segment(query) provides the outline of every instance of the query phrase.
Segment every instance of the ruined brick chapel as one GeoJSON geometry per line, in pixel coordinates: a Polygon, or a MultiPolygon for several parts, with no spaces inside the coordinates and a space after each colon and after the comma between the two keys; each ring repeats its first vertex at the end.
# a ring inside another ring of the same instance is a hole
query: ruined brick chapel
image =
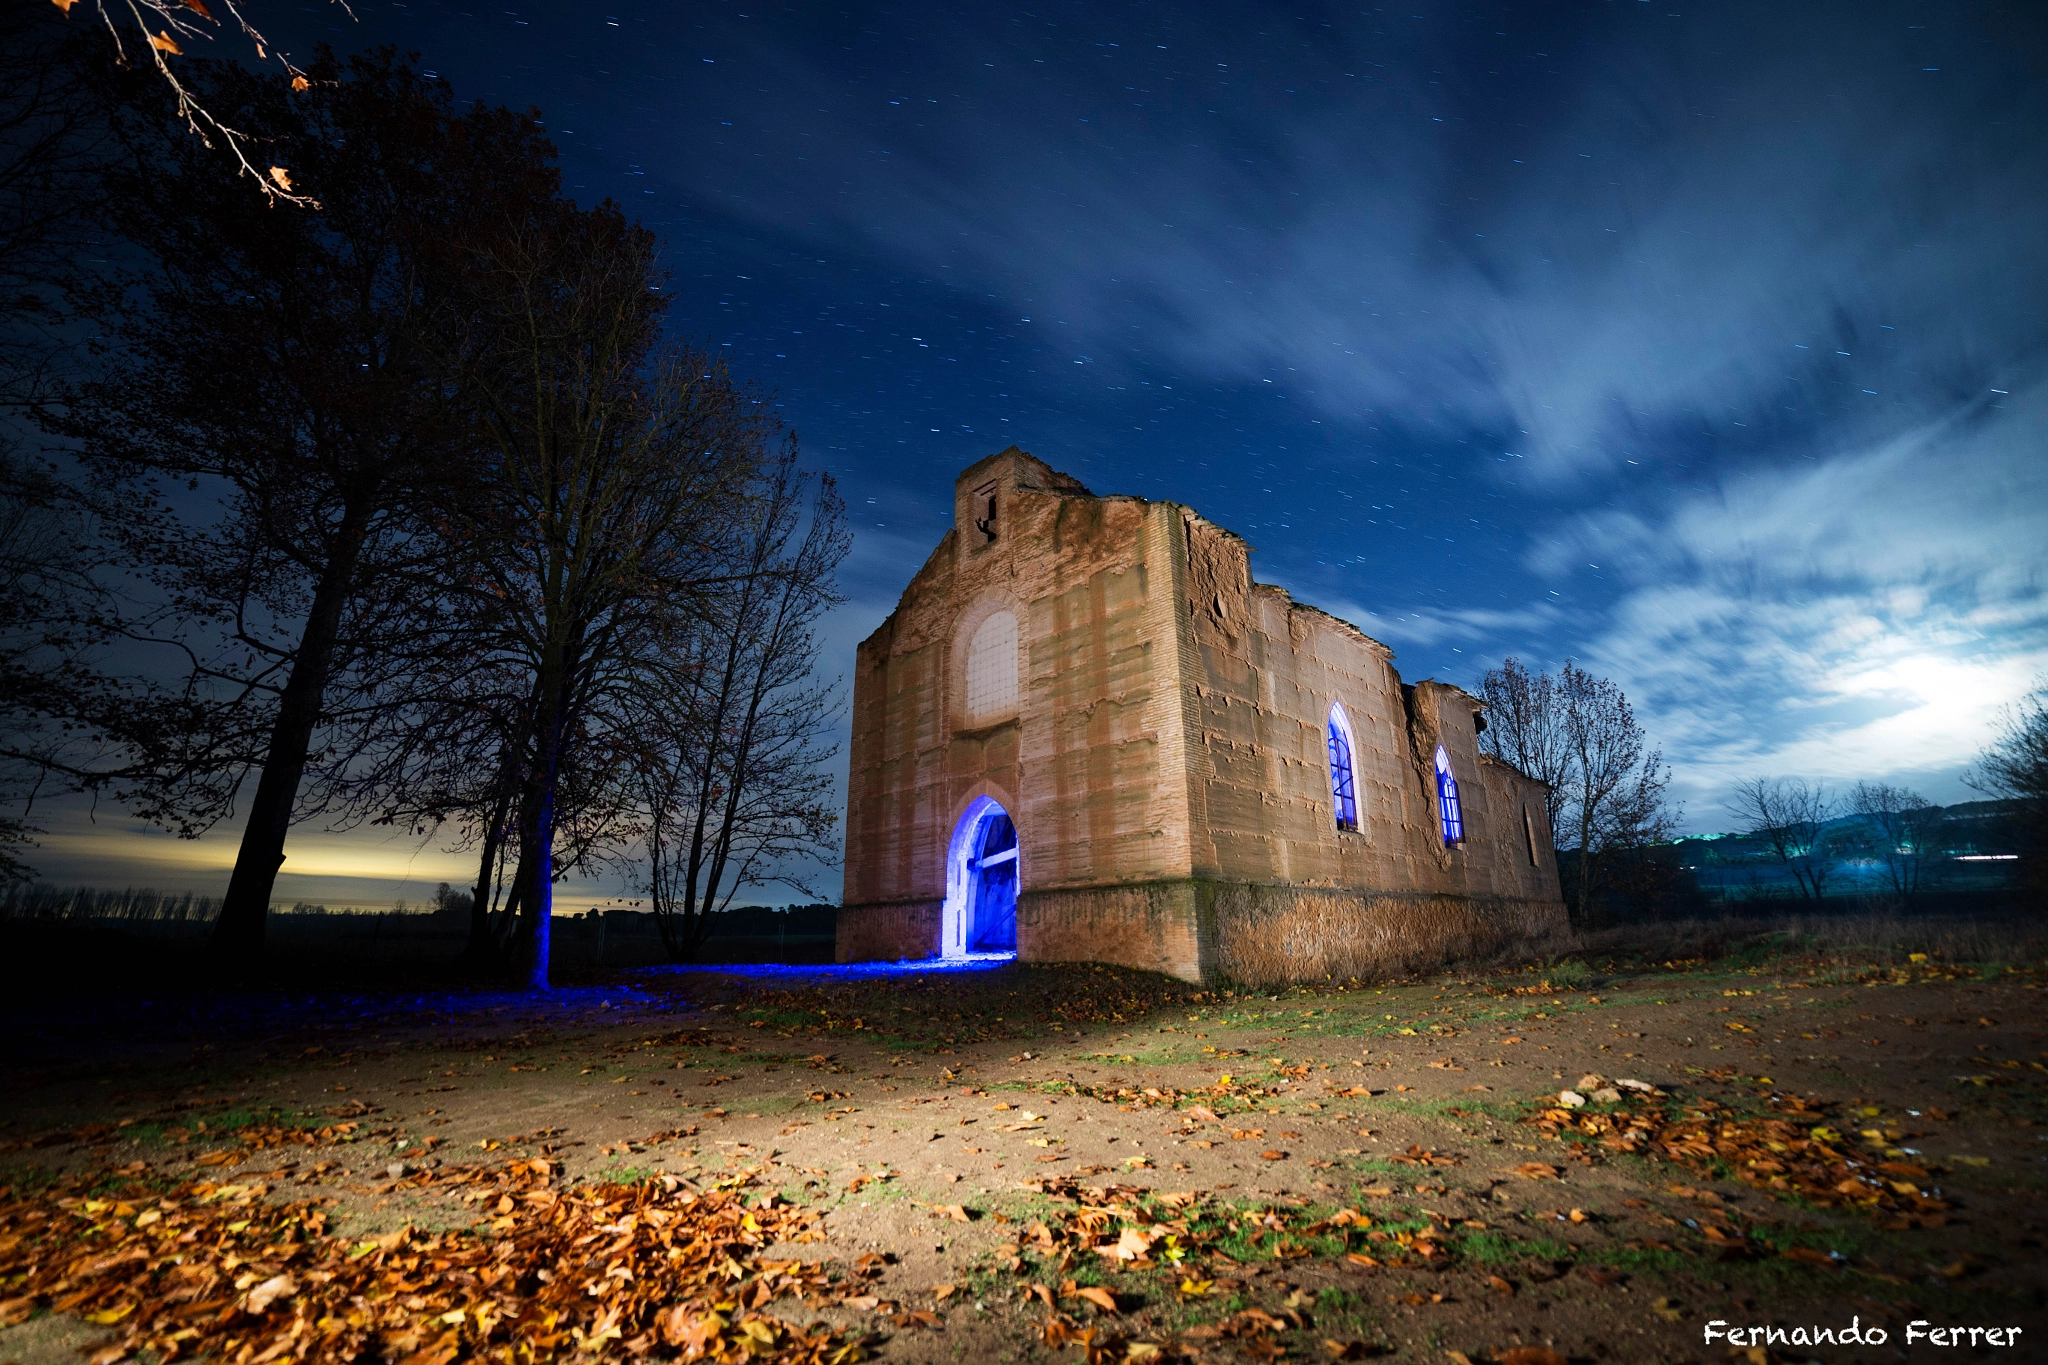
{"type": "Polygon", "coordinates": [[[1247,543],[1182,504],[1095,493],[1015,446],[971,465],[956,479],[954,524],[905,589],[895,611],[857,650],[839,958],[842,962],[1014,953],[1025,960],[1097,961],[1155,970],[1204,984],[1343,979],[1470,954],[1558,927],[1564,916],[1540,783],[1479,751],[1483,706],[1459,687],[1429,680],[1404,685],[1385,644],[1251,576],[1247,543]]]}

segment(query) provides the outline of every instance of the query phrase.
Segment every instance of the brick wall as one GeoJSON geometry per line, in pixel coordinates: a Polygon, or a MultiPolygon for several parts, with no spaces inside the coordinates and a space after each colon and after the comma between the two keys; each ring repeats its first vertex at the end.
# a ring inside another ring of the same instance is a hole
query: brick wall
{"type": "Polygon", "coordinates": [[[840,960],[926,956],[937,951],[948,843],[959,816],[978,795],[999,801],[1017,823],[1020,853],[1019,952],[1030,958],[1109,960],[1202,980],[1327,974],[1342,965],[1468,952],[1562,924],[1553,853],[1542,843],[1532,864],[1523,809],[1541,813],[1541,788],[1511,769],[1479,758],[1473,698],[1446,683],[1402,684],[1386,646],[1250,577],[1246,544],[1178,504],[1093,494],[1014,447],[971,466],[956,480],[956,524],[907,587],[896,611],[857,651],[840,960]],[[993,611],[1011,611],[1019,622],[1019,705],[1013,717],[967,721],[962,677],[968,636],[993,611]],[[1332,700],[1343,703],[1354,739],[1358,830],[1336,828],[1324,728],[1332,700]],[[1431,760],[1438,742],[1450,753],[1465,814],[1465,844],[1444,848],[1431,760]]]}

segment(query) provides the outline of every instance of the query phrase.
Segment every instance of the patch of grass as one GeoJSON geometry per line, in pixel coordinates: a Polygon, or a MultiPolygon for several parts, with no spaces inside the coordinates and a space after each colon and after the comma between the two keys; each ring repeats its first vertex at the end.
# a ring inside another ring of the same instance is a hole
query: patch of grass
{"type": "Polygon", "coordinates": [[[592,1178],[624,1184],[633,1184],[659,1176],[662,1172],[657,1168],[644,1167],[615,1163],[608,1163],[592,1171],[592,1178]]]}
{"type": "Polygon", "coordinates": [[[1575,957],[1558,960],[1549,967],[1545,975],[1553,987],[1562,990],[1579,990],[1591,983],[1594,974],[1591,967],[1581,959],[1575,957]]]}
{"type": "Polygon", "coordinates": [[[1700,1264],[1698,1257],[1680,1251],[1649,1248],[1636,1249],[1621,1247],[1608,1250],[1598,1257],[1599,1263],[1633,1274],[1639,1274],[1667,1280],[1680,1275],[1697,1271],[1700,1264]]]}
{"type": "Polygon", "coordinates": [[[1576,1259],[1580,1253],[1568,1244],[1547,1237],[1518,1235],[1505,1231],[1488,1230],[1460,1236],[1451,1244],[1457,1257],[1473,1264],[1486,1267],[1513,1266],[1532,1260],[1554,1261],[1576,1259]]]}

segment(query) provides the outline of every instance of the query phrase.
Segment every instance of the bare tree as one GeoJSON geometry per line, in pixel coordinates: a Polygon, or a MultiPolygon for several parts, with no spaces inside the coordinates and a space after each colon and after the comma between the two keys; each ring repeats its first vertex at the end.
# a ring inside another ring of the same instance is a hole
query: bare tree
{"type": "Polygon", "coordinates": [[[99,199],[99,173],[110,148],[107,99],[90,81],[88,53],[50,6],[19,4],[0,8],[0,883],[34,875],[19,851],[34,842],[33,806],[53,775],[97,752],[43,714],[46,699],[71,692],[87,663],[97,633],[87,623],[106,606],[96,535],[57,464],[33,455],[19,433],[78,343],[61,307],[63,281],[86,269],[93,252],[92,212],[99,199]]]}
{"type": "Polygon", "coordinates": [[[65,489],[47,469],[0,446],[0,813],[0,884],[33,876],[19,851],[34,842],[33,806],[52,774],[80,760],[73,737],[60,725],[48,724],[42,703],[50,693],[75,685],[88,667],[95,634],[77,627],[78,618],[104,600],[96,575],[98,558],[88,522],[71,505],[65,489]]]}
{"type": "Polygon", "coordinates": [[[1576,919],[1585,924],[1607,888],[1616,863],[1672,838],[1676,817],[1666,804],[1670,773],[1659,750],[1651,749],[1624,693],[1611,680],[1595,677],[1568,659],[1556,677],[1511,658],[1482,677],[1481,696],[1487,705],[1481,742],[1488,752],[1547,785],[1545,804],[1554,846],[1575,855],[1560,866],[1569,873],[1567,893],[1576,919]]]}
{"type": "Polygon", "coordinates": [[[1943,811],[1912,791],[1882,783],[1859,782],[1849,797],[1849,810],[1862,818],[1868,827],[1876,854],[1885,867],[1893,890],[1903,903],[1910,905],[1932,880],[1940,831],[1944,823],[1943,811]]]}
{"type": "Polygon", "coordinates": [[[2016,803],[2023,854],[2022,875],[2036,889],[2048,889],[2048,681],[2042,682],[2005,713],[1999,734],[1964,780],[1976,790],[2016,803]]]}
{"type": "Polygon", "coordinates": [[[833,685],[816,680],[816,619],[839,600],[832,578],[849,545],[842,503],[828,476],[803,477],[791,446],[766,469],[749,499],[733,582],[714,595],[684,648],[663,654],[646,670],[635,702],[648,748],[640,766],[648,888],[665,947],[673,960],[694,960],[711,914],[726,910],[739,890],[779,883],[815,897],[791,861],[825,856],[837,821],[821,766],[834,750],[823,738],[834,716],[833,685]]]}
{"type": "Polygon", "coordinates": [[[81,270],[80,257],[93,254],[92,210],[101,197],[100,172],[113,149],[110,134],[111,92],[95,89],[88,55],[57,14],[46,7],[23,4],[0,8],[0,404],[17,413],[32,401],[48,376],[50,358],[66,349],[58,285],[81,270]]]}
{"type": "Polygon", "coordinates": [[[1838,804],[1822,785],[1799,778],[1755,778],[1739,784],[1727,806],[1742,823],[1742,832],[1763,842],[1792,875],[1801,895],[1818,905],[1823,898],[1833,862],[1826,846],[1826,827],[1838,812],[1838,804]]]}
{"type": "MultiPolygon", "coordinates": [[[[199,83],[180,78],[169,59],[184,55],[187,44],[211,39],[223,26],[206,0],[85,0],[85,8],[98,20],[109,41],[114,62],[118,67],[129,68],[138,55],[148,62],[168,95],[174,121],[210,149],[222,150],[235,164],[237,178],[252,178],[266,202],[283,202],[318,209],[318,201],[295,186],[292,171],[274,163],[277,139],[258,128],[224,123],[212,110],[237,108],[233,101],[199,83]]],[[[298,68],[254,27],[239,0],[211,0],[229,16],[260,62],[276,59],[294,91],[307,91],[320,77],[298,68]]],[[[81,0],[53,0],[56,9],[68,18],[81,0]]],[[[344,13],[351,13],[345,0],[333,0],[344,13]]]]}
{"type": "Polygon", "coordinates": [[[600,767],[578,755],[632,750],[618,728],[646,671],[705,611],[706,597],[732,581],[730,541],[745,521],[744,497],[780,428],[766,400],[735,385],[721,362],[701,350],[656,348],[662,301],[652,236],[607,204],[588,211],[566,208],[499,253],[479,275],[481,336],[473,349],[469,388],[491,432],[492,451],[477,510],[476,582],[466,597],[477,665],[531,677],[533,699],[527,733],[517,746],[517,862],[509,893],[518,910],[518,953],[530,986],[548,986],[552,889],[558,877],[568,778],[581,774],[591,796],[582,803],[589,837],[617,827],[600,767]]]}
{"type": "Polygon", "coordinates": [[[1545,806],[1552,848],[1565,846],[1564,816],[1573,761],[1557,690],[1557,681],[1544,670],[1531,673],[1520,661],[1511,656],[1483,676],[1480,691],[1485,707],[1485,728],[1479,739],[1485,751],[1546,785],[1545,806]]]}
{"type": "Polygon", "coordinates": [[[424,515],[479,465],[476,423],[451,399],[453,358],[467,317],[456,303],[476,243],[551,206],[559,189],[550,147],[529,118],[484,108],[458,115],[449,92],[386,51],[341,62],[322,52],[310,86],[208,63],[193,78],[240,110],[247,126],[292,139],[328,206],[321,214],[279,214],[237,187],[226,154],[146,122],[129,129],[141,149],[107,198],[110,223],[149,263],[135,279],[82,291],[82,305],[112,340],[105,374],[75,386],[46,420],[75,441],[97,481],[105,524],[153,595],[153,609],[119,623],[129,641],[169,653],[177,681],[125,678],[82,697],[87,721],[127,751],[118,767],[74,776],[116,791],[149,818],[192,834],[228,815],[251,771],[257,780],[214,942],[233,952],[257,948],[310,755],[343,702],[377,708],[370,686],[397,625],[449,576],[439,527],[424,515]]]}
{"type": "Polygon", "coordinates": [[[1567,659],[1555,684],[1563,738],[1570,765],[1564,807],[1568,834],[1578,853],[1577,912],[1581,923],[1587,922],[1611,860],[1620,854],[1670,840],[1675,822],[1665,803],[1670,774],[1659,750],[1651,749],[1624,693],[1609,679],[1594,677],[1567,659]]]}

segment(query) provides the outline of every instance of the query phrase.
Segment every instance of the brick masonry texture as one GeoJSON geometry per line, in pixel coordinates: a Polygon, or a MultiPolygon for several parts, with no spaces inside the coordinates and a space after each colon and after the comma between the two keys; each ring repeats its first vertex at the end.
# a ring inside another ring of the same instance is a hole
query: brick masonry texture
{"type": "Polygon", "coordinates": [[[921,958],[940,952],[950,838],[969,804],[986,795],[1012,814],[1019,837],[1018,953],[1025,959],[1110,961],[1203,982],[1257,985],[1408,970],[1550,934],[1565,921],[1539,784],[1478,752],[1481,704],[1456,686],[1430,681],[1403,685],[1386,645],[1250,576],[1247,544],[1179,503],[1100,495],[1014,447],[969,466],[956,481],[956,523],[908,585],[894,613],[857,649],[840,961],[921,958]],[[1016,715],[966,723],[964,665],[969,638],[991,613],[1008,610],[1019,624],[1019,700],[1016,715]],[[1358,829],[1336,826],[1325,731],[1333,701],[1344,707],[1353,737],[1358,829]],[[1445,848],[1432,766],[1442,743],[1459,783],[1466,838],[1445,848]],[[980,527],[995,499],[994,539],[980,527]]]}

